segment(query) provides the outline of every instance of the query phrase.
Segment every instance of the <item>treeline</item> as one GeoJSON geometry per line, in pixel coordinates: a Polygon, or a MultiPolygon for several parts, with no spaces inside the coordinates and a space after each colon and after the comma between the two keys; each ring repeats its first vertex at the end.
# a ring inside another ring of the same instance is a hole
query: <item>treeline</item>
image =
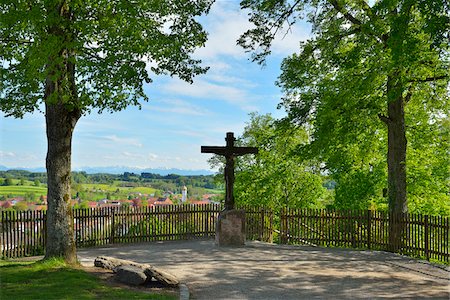
{"type": "MultiPolygon", "coordinates": [[[[78,184],[112,184],[117,181],[124,181],[123,186],[150,186],[162,190],[175,190],[180,187],[185,186],[190,186],[195,188],[216,189],[220,189],[224,186],[222,182],[217,182],[213,175],[195,175],[186,176],[174,174],[170,174],[163,176],[158,174],[148,173],[137,174],[129,172],[125,172],[122,174],[106,174],[108,173],[90,174],[83,171],[79,172],[72,172],[71,174],[73,183],[78,184]]],[[[34,182],[38,181],[45,184],[47,183],[47,176],[45,172],[32,172],[24,170],[8,170],[6,171],[0,171],[0,177],[3,183],[9,182],[13,179],[33,181],[34,182]]]]}
{"type": "Polygon", "coordinates": [[[47,177],[46,173],[42,172],[32,172],[24,170],[9,170],[5,171],[0,171],[0,179],[2,179],[3,184],[6,185],[11,185],[6,183],[10,183],[12,179],[24,180],[33,181],[33,182],[40,181],[38,182],[47,184],[47,177]]]}

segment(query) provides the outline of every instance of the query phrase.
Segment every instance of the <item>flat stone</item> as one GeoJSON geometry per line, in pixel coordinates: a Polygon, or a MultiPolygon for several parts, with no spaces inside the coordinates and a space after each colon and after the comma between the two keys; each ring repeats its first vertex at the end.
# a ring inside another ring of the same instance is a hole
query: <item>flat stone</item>
{"type": "Polygon", "coordinates": [[[134,266],[143,269],[151,267],[150,265],[146,264],[140,264],[133,261],[120,259],[115,258],[106,256],[98,256],[94,261],[94,266],[106,269],[113,270],[113,271],[119,266],[126,266],[124,265],[134,266]]]}
{"type": "Polygon", "coordinates": [[[167,286],[175,287],[179,285],[179,280],[173,275],[159,269],[157,269],[153,267],[149,267],[144,270],[144,272],[149,279],[153,278],[159,282],[167,286]]]}
{"type": "Polygon", "coordinates": [[[215,241],[218,246],[241,246],[245,245],[246,236],[245,221],[245,210],[234,210],[230,210],[222,211],[219,215],[216,226],[216,236],[215,241]]]}
{"type": "Polygon", "coordinates": [[[126,265],[122,265],[115,268],[114,271],[115,271],[117,280],[123,283],[131,285],[140,285],[146,282],[147,280],[147,275],[145,274],[143,269],[135,266],[126,265]]]}

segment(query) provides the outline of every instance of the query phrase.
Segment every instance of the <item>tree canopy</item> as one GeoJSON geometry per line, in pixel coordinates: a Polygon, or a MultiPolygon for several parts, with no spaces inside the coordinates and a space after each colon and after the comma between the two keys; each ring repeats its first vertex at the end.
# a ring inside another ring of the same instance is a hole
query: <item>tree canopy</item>
{"type": "Polygon", "coordinates": [[[448,176],[443,175],[448,169],[448,139],[443,138],[445,124],[448,125],[449,97],[449,1],[398,0],[360,1],[326,0],[245,0],[240,3],[243,8],[250,9],[250,19],[256,26],[242,35],[239,42],[244,48],[253,53],[253,59],[261,64],[270,52],[271,43],[275,35],[304,18],[312,24],[312,38],[299,43],[299,51],[284,59],[278,85],[285,91],[281,104],[287,111],[292,122],[299,124],[309,123],[313,127],[312,141],[306,152],[324,161],[327,168],[337,180],[336,201],[347,207],[363,207],[381,197],[383,189],[387,189],[389,206],[392,211],[405,213],[407,205],[407,195],[413,195],[410,207],[418,208],[426,190],[433,194],[438,190],[440,200],[449,198],[442,187],[448,184],[448,176]],[[354,201],[348,201],[351,194],[354,201]]]}
{"type": "MultiPolygon", "coordinates": [[[[39,105],[43,103],[46,80],[57,78],[67,69],[67,62],[72,63],[73,75],[60,82],[61,93],[65,94],[61,99],[68,108],[76,108],[87,114],[93,108],[110,112],[124,109],[129,105],[139,105],[139,101],[149,99],[143,90],[143,82],[151,82],[151,75],[166,74],[179,77],[190,82],[194,75],[205,72],[207,68],[200,66],[200,61],[191,58],[190,54],[197,48],[204,45],[207,35],[195,18],[200,15],[208,12],[213,0],[181,1],[149,1],[97,0],[93,1],[69,0],[42,0],[33,2],[21,1],[2,1],[0,5],[0,41],[2,45],[0,49],[0,79],[0,109],[7,115],[21,117],[26,113],[39,109],[39,105]]],[[[57,96],[44,100],[50,103],[57,102],[57,96]]]]}

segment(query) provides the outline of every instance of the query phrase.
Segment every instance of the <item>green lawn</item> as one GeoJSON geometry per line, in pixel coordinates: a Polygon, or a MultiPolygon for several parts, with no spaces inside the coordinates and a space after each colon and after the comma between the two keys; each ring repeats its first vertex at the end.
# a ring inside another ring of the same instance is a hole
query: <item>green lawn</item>
{"type": "Polygon", "coordinates": [[[159,294],[135,291],[104,284],[97,277],[77,268],[67,267],[63,262],[56,260],[32,262],[20,262],[4,261],[0,260],[0,299],[172,299],[177,299],[177,297],[167,294],[159,294]]]}
{"type": "Polygon", "coordinates": [[[33,193],[38,197],[42,195],[46,196],[47,192],[47,187],[45,186],[25,186],[27,185],[22,186],[18,186],[14,185],[15,186],[0,186],[0,196],[12,195],[15,196],[23,196],[28,193],[33,193]]]}

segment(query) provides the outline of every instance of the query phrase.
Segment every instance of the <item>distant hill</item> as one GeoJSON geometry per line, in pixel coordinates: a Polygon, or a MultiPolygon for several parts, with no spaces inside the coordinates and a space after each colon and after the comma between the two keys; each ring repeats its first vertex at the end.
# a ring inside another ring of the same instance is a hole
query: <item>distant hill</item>
{"type": "Polygon", "coordinates": [[[34,173],[41,173],[46,172],[46,169],[43,167],[32,168],[18,167],[7,167],[3,165],[0,165],[0,171],[17,170],[23,170],[28,171],[34,173]]]}
{"type": "Polygon", "coordinates": [[[116,174],[122,174],[125,172],[136,173],[134,174],[149,173],[158,174],[164,176],[170,174],[174,174],[186,176],[207,175],[211,175],[216,173],[210,170],[191,170],[171,168],[138,168],[122,166],[109,166],[107,167],[84,167],[77,169],[72,170],[75,171],[84,171],[89,174],[101,173],[116,174]]]}
{"type": "MultiPolygon", "coordinates": [[[[89,174],[103,173],[112,174],[122,174],[125,172],[136,173],[134,174],[149,173],[158,174],[164,176],[170,174],[174,174],[186,176],[211,175],[216,173],[210,170],[190,170],[171,168],[140,168],[121,166],[109,166],[107,167],[88,167],[74,168],[73,171],[83,171],[89,174]]],[[[13,168],[0,165],[0,171],[15,170],[24,170],[32,172],[46,172],[46,168],[25,168],[23,167],[13,168]]]]}

